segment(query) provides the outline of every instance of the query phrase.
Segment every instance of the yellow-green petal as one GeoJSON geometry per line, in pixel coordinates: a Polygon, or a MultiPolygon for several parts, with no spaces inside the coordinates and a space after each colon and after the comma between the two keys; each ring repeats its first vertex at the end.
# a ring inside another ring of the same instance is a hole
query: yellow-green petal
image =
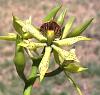
{"type": "Polygon", "coordinates": [[[40,81],[42,81],[46,72],[47,72],[49,66],[50,60],[50,56],[52,48],[51,47],[47,47],[46,46],[44,55],[40,63],[39,67],[40,77],[40,81]]]}
{"type": "Polygon", "coordinates": [[[63,53],[66,52],[67,55],[68,53],[68,52],[64,50],[57,46],[53,45],[50,46],[54,49],[52,50],[56,51],[62,58],[66,58],[65,57],[63,53]]]}
{"type": "Polygon", "coordinates": [[[54,44],[60,46],[65,46],[72,45],[77,42],[79,41],[90,40],[92,39],[90,38],[89,38],[81,36],[75,36],[77,37],[73,37],[60,40],[56,41],[53,41],[54,44]]]}
{"type": "Polygon", "coordinates": [[[61,65],[64,61],[65,60],[74,60],[78,62],[79,62],[78,58],[77,58],[75,53],[75,49],[71,49],[70,51],[67,51],[58,47],[54,45],[50,46],[59,54],[59,56],[61,63],[60,61],[61,65]]]}
{"type": "Polygon", "coordinates": [[[62,6],[63,5],[58,5],[52,9],[49,13],[43,20],[43,22],[47,22],[53,19],[56,15],[59,10],[62,6]]]}
{"type": "Polygon", "coordinates": [[[62,38],[62,39],[66,38],[68,33],[69,33],[75,19],[75,17],[71,16],[73,17],[70,17],[65,26],[63,31],[62,38]]]}
{"type": "Polygon", "coordinates": [[[76,55],[75,53],[75,49],[72,49],[70,50],[68,55],[65,54],[65,59],[68,60],[75,60],[73,61],[79,62],[79,60],[76,55]]]}
{"type": "Polygon", "coordinates": [[[71,31],[73,32],[71,32],[66,36],[69,37],[73,37],[78,36],[83,32],[84,32],[85,29],[90,25],[93,20],[93,18],[90,19],[86,21],[80,25],[76,27],[71,31]]]}
{"type": "Polygon", "coordinates": [[[45,42],[47,40],[35,27],[30,24],[26,24],[19,21],[16,22],[22,26],[22,30],[25,32],[30,32],[28,33],[32,34],[33,37],[42,42],[45,42]]]}

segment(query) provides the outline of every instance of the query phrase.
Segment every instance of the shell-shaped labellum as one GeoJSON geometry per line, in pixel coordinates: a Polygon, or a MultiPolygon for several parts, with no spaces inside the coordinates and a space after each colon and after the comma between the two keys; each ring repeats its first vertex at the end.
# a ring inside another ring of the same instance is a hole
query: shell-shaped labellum
{"type": "Polygon", "coordinates": [[[47,31],[49,30],[53,30],[55,33],[55,38],[59,38],[61,35],[61,28],[55,21],[51,21],[49,22],[43,23],[41,27],[40,28],[41,33],[45,36],[47,35],[47,31]]]}

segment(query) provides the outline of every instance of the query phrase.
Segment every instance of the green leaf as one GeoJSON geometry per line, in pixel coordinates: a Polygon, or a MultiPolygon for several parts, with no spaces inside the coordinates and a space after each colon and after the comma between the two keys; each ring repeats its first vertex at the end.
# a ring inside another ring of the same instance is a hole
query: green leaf
{"type": "Polygon", "coordinates": [[[65,16],[66,14],[67,9],[65,9],[60,15],[57,20],[57,22],[59,25],[63,25],[65,16]]]}
{"type": "Polygon", "coordinates": [[[72,79],[70,75],[67,74],[67,72],[65,72],[66,77],[67,77],[70,82],[71,83],[72,83],[77,90],[77,92],[80,94],[78,95],[83,95],[80,89],[73,79],[72,79]]]}
{"type": "Polygon", "coordinates": [[[12,33],[10,33],[6,36],[0,36],[0,40],[4,40],[11,41],[16,41],[16,34],[12,33]]]}
{"type": "Polygon", "coordinates": [[[61,63],[60,61],[61,65],[64,61],[65,60],[74,60],[78,62],[79,62],[79,61],[76,56],[75,51],[75,49],[71,49],[70,51],[67,51],[58,47],[54,45],[51,46],[53,49],[54,50],[58,53],[61,63]]]}
{"type": "Polygon", "coordinates": [[[76,27],[71,31],[73,32],[71,32],[66,36],[69,37],[73,37],[78,36],[90,25],[93,20],[93,18],[90,19],[86,21],[80,25],[76,27]]]}
{"type": "Polygon", "coordinates": [[[20,42],[18,45],[29,49],[32,50],[36,50],[37,48],[46,46],[46,43],[38,43],[26,41],[22,41],[24,42],[20,42]]]}
{"type": "Polygon", "coordinates": [[[74,73],[81,72],[85,70],[87,70],[87,68],[85,68],[79,65],[79,63],[75,61],[68,61],[63,63],[64,65],[63,66],[66,72],[67,71],[71,73],[74,73]]]}
{"type": "Polygon", "coordinates": [[[32,34],[33,37],[42,42],[45,42],[47,39],[39,32],[41,31],[38,31],[35,27],[30,24],[26,24],[23,22],[18,21],[16,22],[22,26],[22,30],[25,32],[30,32],[28,33],[32,34]]]}
{"type": "Polygon", "coordinates": [[[47,22],[53,19],[56,15],[59,10],[62,6],[60,4],[58,7],[58,5],[52,9],[49,13],[43,20],[43,22],[47,22]]]}
{"type": "Polygon", "coordinates": [[[75,17],[71,16],[73,17],[70,17],[65,26],[64,31],[63,29],[62,39],[66,38],[66,37],[68,34],[69,33],[74,21],[75,21],[75,17]]]}
{"type": "Polygon", "coordinates": [[[50,56],[52,49],[51,47],[47,47],[46,46],[44,55],[40,63],[39,67],[40,77],[40,81],[42,81],[46,72],[47,71],[49,66],[50,56]]]}
{"type": "Polygon", "coordinates": [[[54,44],[60,46],[67,46],[72,45],[77,42],[79,41],[90,40],[92,39],[90,38],[89,38],[81,36],[75,36],[77,37],[73,37],[60,40],[56,41],[53,41],[54,44]]]}

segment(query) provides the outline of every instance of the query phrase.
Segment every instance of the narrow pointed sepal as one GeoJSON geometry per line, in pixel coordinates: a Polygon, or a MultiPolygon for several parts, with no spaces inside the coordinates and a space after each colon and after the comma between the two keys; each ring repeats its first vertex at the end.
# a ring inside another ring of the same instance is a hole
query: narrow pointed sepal
{"type": "Polygon", "coordinates": [[[75,20],[75,16],[74,18],[73,16],[69,18],[64,28],[62,36],[62,39],[66,38],[68,34],[69,33],[72,26],[75,20]]]}
{"type": "Polygon", "coordinates": [[[93,39],[81,36],[75,36],[77,37],[73,37],[60,40],[56,41],[53,41],[54,44],[60,46],[67,46],[72,45],[77,42],[82,41],[86,41],[91,40],[93,39]]]}
{"type": "Polygon", "coordinates": [[[92,18],[88,20],[78,26],[77,26],[66,36],[69,37],[73,37],[78,36],[83,33],[86,28],[90,25],[93,20],[93,18],[92,18]]]}
{"type": "Polygon", "coordinates": [[[51,47],[47,47],[46,46],[44,55],[40,63],[39,68],[40,77],[40,81],[42,81],[44,77],[46,72],[47,72],[49,65],[50,61],[49,63],[50,59],[50,56],[52,48],[51,47]]]}
{"type": "Polygon", "coordinates": [[[61,25],[59,26],[63,25],[65,16],[67,11],[67,9],[65,9],[60,15],[57,20],[57,24],[61,25]]]}
{"type": "Polygon", "coordinates": [[[43,22],[47,22],[53,19],[56,15],[59,10],[62,6],[63,5],[57,5],[57,6],[53,8],[43,20],[43,22]]]}
{"type": "Polygon", "coordinates": [[[4,40],[11,41],[16,41],[16,34],[12,33],[10,33],[6,36],[0,36],[0,40],[4,40]]]}

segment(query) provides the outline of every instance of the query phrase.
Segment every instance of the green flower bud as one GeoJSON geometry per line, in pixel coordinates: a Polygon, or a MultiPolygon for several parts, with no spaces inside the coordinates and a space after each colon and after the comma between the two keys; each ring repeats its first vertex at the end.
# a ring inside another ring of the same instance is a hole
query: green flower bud
{"type": "Polygon", "coordinates": [[[19,36],[17,36],[16,43],[16,48],[15,52],[14,61],[18,75],[25,81],[24,70],[25,66],[25,62],[27,61],[25,61],[24,48],[18,45],[21,40],[19,36]]]}

